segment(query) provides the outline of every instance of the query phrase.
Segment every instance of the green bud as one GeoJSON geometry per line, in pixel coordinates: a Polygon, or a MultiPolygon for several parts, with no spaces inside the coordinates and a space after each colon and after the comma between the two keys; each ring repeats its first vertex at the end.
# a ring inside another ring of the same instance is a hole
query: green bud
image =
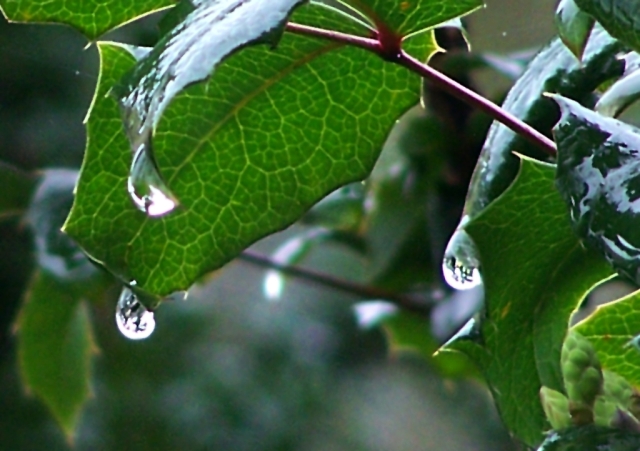
{"type": "Polygon", "coordinates": [[[560,430],[569,427],[571,424],[571,420],[569,412],[569,403],[567,398],[561,393],[546,387],[541,387],[540,392],[540,398],[546,416],[554,431],[555,430],[560,430]]]}
{"type": "Polygon", "coordinates": [[[603,376],[600,364],[595,352],[590,342],[576,331],[570,331],[564,343],[561,356],[561,365],[565,387],[571,408],[572,416],[576,415],[575,422],[582,424],[591,416],[587,412],[592,410],[596,397],[602,393],[603,381],[603,376]]]}

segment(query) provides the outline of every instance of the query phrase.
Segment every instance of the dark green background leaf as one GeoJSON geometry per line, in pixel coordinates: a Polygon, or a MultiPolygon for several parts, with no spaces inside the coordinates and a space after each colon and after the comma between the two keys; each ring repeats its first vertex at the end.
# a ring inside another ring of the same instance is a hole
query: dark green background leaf
{"type": "MultiPolygon", "coordinates": [[[[96,99],[88,125],[89,143],[74,205],[65,229],[87,252],[125,282],[136,280],[140,288],[161,296],[190,286],[197,277],[226,263],[255,240],[290,225],[324,195],[349,182],[363,179],[368,174],[395,119],[418,100],[420,78],[360,49],[286,33],[275,52],[264,45],[247,48],[226,60],[207,84],[191,86],[173,101],[159,124],[154,138],[155,156],[168,185],[181,202],[181,207],[163,219],[149,218],[135,208],[127,194],[126,183],[131,155],[121,124],[117,102],[105,94],[132,67],[133,59],[122,47],[101,43],[102,72],[96,99]]],[[[316,9],[311,17],[297,13],[297,18],[319,21],[316,9]]],[[[417,55],[427,56],[430,46],[418,46],[417,55]]]]}
{"type": "Polygon", "coordinates": [[[122,24],[129,22],[140,16],[174,5],[175,0],[139,0],[128,2],[121,2],[94,0],[0,0],[0,6],[4,14],[9,20],[24,22],[54,22],[67,24],[79,30],[91,40],[122,24]]]}
{"type": "Polygon", "coordinates": [[[577,5],[583,10],[590,14],[614,37],[620,40],[636,50],[640,50],[640,2],[633,0],[575,0],[577,5]]]}
{"type": "Polygon", "coordinates": [[[54,277],[40,270],[34,276],[18,321],[18,350],[23,382],[28,389],[41,398],[49,408],[67,436],[71,437],[78,422],[80,410],[90,394],[89,382],[90,358],[94,348],[87,311],[77,295],[68,285],[57,282],[54,277]]]}
{"type": "Polygon", "coordinates": [[[2,188],[2,194],[0,197],[0,220],[6,217],[11,217],[24,213],[28,205],[37,181],[37,177],[26,173],[10,165],[0,162],[0,185],[2,188]]]}
{"type": "Polygon", "coordinates": [[[485,288],[485,312],[480,324],[480,337],[473,341],[462,339],[455,340],[444,349],[456,349],[466,353],[478,364],[492,390],[496,402],[504,422],[513,433],[527,444],[532,446],[540,443],[548,427],[539,400],[538,392],[542,384],[561,391],[560,352],[570,315],[590,288],[609,276],[612,272],[605,261],[595,253],[584,249],[571,229],[566,206],[554,186],[554,166],[523,158],[520,172],[513,185],[465,228],[477,245],[480,254],[482,275],[485,288]]]}

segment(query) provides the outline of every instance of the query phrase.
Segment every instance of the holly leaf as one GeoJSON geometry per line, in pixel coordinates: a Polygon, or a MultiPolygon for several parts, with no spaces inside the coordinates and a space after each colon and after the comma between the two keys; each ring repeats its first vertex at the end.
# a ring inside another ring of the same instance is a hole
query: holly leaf
{"type": "Polygon", "coordinates": [[[399,37],[405,38],[453,19],[458,18],[470,13],[483,6],[483,0],[461,0],[457,1],[435,0],[409,0],[403,1],[381,0],[340,0],[340,2],[350,6],[369,18],[379,31],[389,31],[399,37]]]}
{"type": "Polygon", "coordinates": [[[594,19],[583,11],[579,9],[574,0],[561,0],[557,8],[555,18],[556,24],[560,38],[573,54],[580,60],[594,24],[594,19]]]}
{"type": "Polygon", "coordinates": [[[612,36],[628,45],[637,51],[640,50],[640,3],[632,0],[575,0],[578,7],[594,17],[612,36]]]}
{"type": "Polygon", "coordinates": [[[640,283],[640,233],[637,228],[640,220],[639,192],[640,184],[638,150],[640,146],[640,130],[613,118],[604,117],[568,99],[558,96],[552,96],[561,108],[562,116],[553,131],[558,148],[557,186],[570,211],[574,230],[586,243],[605,257],[617,272],[636,283],[640,283]]]}
{"type": "Polygon", "coordinates": [[[37,271],[33,278],[17,322],[18,342],[18,354],[23,383],[29,391],[41,398],[48,407],[68,438],[72,438],[82,407],[90,395],[89,379],[90,373],[90,358],[94,347],[87,310],[74,290],[67,284],[59,282],[54,276],[42,271],[37,271]]]}
{"type": "MultiPolygon", "coordinates": [[[[259,238],[289,226],[321,198],[338,187],[367,177],[396,117],[418,101],[420,78],[367,52],[345,45],[286,33],[275,51],[265,46],[252,46],[235,53],[219,65],[214,76],[205,84],[191,85],[174,98],[161,117],[154,134],[154,155],[161,172],[181,206],[163,218],[150,218],[135,208],[126,190],[132,153],[122,130],[117,100],[107,95],[110,89],[136,62],[123,46],[99,43],[102,71],[88,126],[88,145],[74,205],[64,229],[95,259],[126,283],[136,280],[138,288],[160,296],[188,288],[200,275],[221,266],[259,238]]],[[[344,19],[323,8],[302,6],[293,19],[299,22],[312,21],[330,28],[344,25],[344,19]]],[[[416,40],[412,51],[425,58],[433,49],[429,41],[416,40]]]]}
{"type": "Polygon", "coordinates": [[[55,22],[69,25],[78,30],[92,40],[121,25],[153,12],[172,6],[176,2],[172,0],[137,0],[133,2],[107,2],[96,0],[77,1],[69,0],[0,0],[0,9],[7,19],[18,22],[55,22]]]}
{"type": "Polygon", "coordinates": [[[636,292],[614,302],[599,306],[594,313],[573,328],[591,342],[599,358],[603,368],[615,372],[629,381],[632,385],[640,386],[640,352],[637,346],[633,345],[634,339],[640,332],[640,293],[636,292]]]}
{"type": "Polygon", "coordinates": [[[478,247],[485,290],[485,309],[480,318],[469,324],[464,331],[447,344],[444,350],[457,350],[466,354],[477,364],[485,376],[503,420],[512,433],[530,446],[539,444],[548,428],[539,399],[539,391],[542,385],[562,391],[560,355],[570,316],[593,286],[610,276],[611,270],[603,259],[595,252],[585,249],[571,230],[566,206],[554,186],[555,166],[522,157],[520,171],[512,186],[500,197],[464,228],[478,247]]]}
{"type": "MultiPolygon", "coordinates": [[[[582,61],[578,60],[559,39],[555,39],[532,60],[527,69],[510,91],[502,107],[546,135],[558,120],[557,108],[551,100],[543,96],[545,92],[559,93],[591,107],[596,101],[593,91],[606,81],[623,74],[625,63],[617,58],[624,47],[599,27],[595,27],[589,38],[582,61]]],[[[538,148],[500,123],[494,122],[488,134],[475,170],[465,208],[468,214],[475,215],[490,204],[495,199],[510,185],[518,171],[519,162],[512,152],[519,153],[541,159],[546,158],[538,148]]]]}

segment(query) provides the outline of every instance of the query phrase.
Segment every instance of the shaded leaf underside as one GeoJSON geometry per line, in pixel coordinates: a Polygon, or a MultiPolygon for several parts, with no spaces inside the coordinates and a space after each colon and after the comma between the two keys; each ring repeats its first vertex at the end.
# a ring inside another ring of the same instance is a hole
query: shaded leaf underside
{"type": "Polygon", "coordinates": [[[82,406],[90,394],[89,382],[90,360],[93,347],[88,314],[73,290],[67,285],[57,282],[53,276],[41,271],[34,276],[17,324],[19,337],[18,346],[19,360],[24,384],[44,401],[69,438],[74,432],[82,406]]]}

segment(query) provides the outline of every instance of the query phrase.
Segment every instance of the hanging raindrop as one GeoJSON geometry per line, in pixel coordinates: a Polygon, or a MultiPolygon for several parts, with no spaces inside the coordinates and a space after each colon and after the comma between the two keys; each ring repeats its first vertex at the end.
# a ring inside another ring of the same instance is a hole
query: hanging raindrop
{"type": "Polygon", "coordinates": [[[144,339],[150,336],[153,332],[155,328],[155,324],[154,313],[148,310],[140,301],[130,288],[125,286],[122,291],[116,307],[116,322],[120,331],[125,337],[135,340],[144,339]]]}
{"type": "Polygon", "coordinates": [[[477,250],[473,242],[467,233],[463,230],[459,229],[454,234],[450,240],[445,251],[442,269],[444,278],[448,285],[457,290],[467,290],[475,287],[482,283],[482,280],[479,269],[480,264],[477,250]]]}
{"type": "Polygon", "coordinates": [[[149,149],[149,144],[141,144],[135,154],[133,159],[127,184],[129,194],[135,205],[149,216],[155,217],[164,215],[170,212],[176,207],[177,203],[174,196],[166,186],[160,175],[149,149]]]}

